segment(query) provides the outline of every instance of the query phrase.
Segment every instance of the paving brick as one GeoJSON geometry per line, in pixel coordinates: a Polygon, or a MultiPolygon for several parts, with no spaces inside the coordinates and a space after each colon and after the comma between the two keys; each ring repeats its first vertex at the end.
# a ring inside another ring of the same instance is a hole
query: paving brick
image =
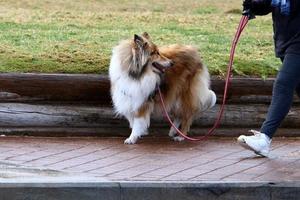
{"type": "MultiPolygon", "coordinates": [[[[124,160],[120,162],[113,164],[112,165],[100,168],[98,167],[97,169],[89,171],[90,173],[94,173],[98,174],[101,173],[107,175],[108,175],[119,172],[135,167],[149,163],[149,160],[145,158],[139,157],[131,159],[127,160],[124,160]]],[[[72,167],[70,170],[74,170],[72,167]]]]}
{"type": "MultiPolygon", "coordinates": [[[[97,162],[103,159],[112,158],[115,160],[117,160],[123,156],[123,157],[130,158],[130,156],[126,150],[124,153],[124,149],[120,148],[116,147],[118,148],[107,148],[99,149],[83,154],[81,154],[77,156],[73,156],[69,158],[66,160],[62,160],[55,163],[50,166],[53,167],[57,169],[64,169],[73,168],[73,169],[77,167],[82,168],[83,170],[84,166],[82,165],[89,164],[95,162],[97,162]]],[[[132,156],[136,157],[137,155],[132,153],[131,158],[132,156]]]]}

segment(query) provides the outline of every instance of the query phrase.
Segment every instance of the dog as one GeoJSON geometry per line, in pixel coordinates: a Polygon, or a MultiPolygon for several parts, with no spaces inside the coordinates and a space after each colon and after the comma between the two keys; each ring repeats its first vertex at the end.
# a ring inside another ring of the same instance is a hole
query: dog
{"type": "MultiPolygon", "coordinates": [[[[160,86],[167,109],[171,115],[177,128],[178,128],[185,134],[187,134],[194,118],[199,114],[214,106],[216,102],[216,95],[210,88],[210,77],[207,67],[203,64],[196,48],[192,46],[175,44],[168,46],[159,47],[153,43],[148,33],[144,33],[141,35],[135,35],[132,39],[121,41],[117,46],[113,48],[109,69],[109,75],[111,86],[111,95],[114,109],[116,114],[123,116],[127,119],[132,130],[131,135],[123,142],[126,144],[135,144],[140,137],[148,134],[148,128],[150,124],[150,118],[151,114],[160,111],[160,103],[156,88],[160,86]]],[[[171,128],[168,135],[176,141],[181,141],[185,139],[181,136],[178,136],[175,129],[171,128]]]]}

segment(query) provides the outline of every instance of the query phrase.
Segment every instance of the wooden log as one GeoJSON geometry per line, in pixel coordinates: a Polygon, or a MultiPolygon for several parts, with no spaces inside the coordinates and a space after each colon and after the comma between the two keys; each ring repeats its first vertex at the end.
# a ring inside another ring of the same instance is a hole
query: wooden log
{"type": "Polygon", "coordinates": [[[0,74],[0,101],[5,102],[19,102],[42,101],[78,101],[82,102],[95,101],[102,103],[109,104],[110,100],[109,87],[110,89],[109,81],[107,77],[108,76],[96,75],[68,74],[40,74],[22,73],[10,74],[12,73],[4,74],[0,74]]]}
{"type": "MultiPolygon", "coordinates": [[[[0,103],[0,127],[4,128],[15,127],[58,127],[81,128],[104,128],[119,127],[128,129],[128,123],[124,119],[120,119],[116,117],[111,108],[88,105],[47,105],[35,104],[13,103],[0,103]]],[[[267,111],[267,107],[261,104],[241,105],[232,104],[227,106],[221,122],[221,127],[250,127],[254,128],[260,126],[264,119],[267,111]]],[[[193,126],[196,127],[208,127],[212,126],[219,110],[219,106],[215,106],[214,108],[195,119],[193,126]]],[[[294,106],[283,123],[283,127],[294,128],[300,128],[300,106],[294,106]]],[[[160,114],[152,117],[152,126],[159,127],[166,126],[166,123],[160,114]]]]}
{"type": "MultiPolygon", "coordinates": [[[[100,104],[110,105],[111,103],[109,88],[110,88],[109,80],[106,75],[92,75],[70,74],[39,74],[23,73],[17,74],[0,74],[0,102],[35,102],[39,101],[43,102],[47,101],[51,102],[55,101],[66,102],[70,101],[83,103],[96,102],[100,104]]],[[[263,103],[269,103],[272,91],[272,86],[274,79],[263,80],[258,78],[233,78],[228,94],[229,103],[254,103],[260,102],[263,103]]],[[[212,89],[216,92],[219,97],[223,95],[224,84],[224,80],[216,77],[212,77],[212,89]]]]}
{"type": "MultiPolygon", "coordinates": [[[[51,137],[107,137],[128,137],[130,134],[130,129],[127,127],[121,127],[117,126],[108,128],[96,127],[89,128],[85,127],[78,127],[74,128],[66,127],[18,127],[0,128],[0,132],[1,136],[28,136],[51,137]]],[[[246,128],[221,127],[216,129],[213,136],[228,137],[237,137],[242,134],[248,134],[250,135],[249,131],[250,127],[246,128]]],[[[149,137],[163,136],[168,137],[169,126],[156,126],[154,125],[150,127],[149,133],[149,137]]],[[[289,137],[299,137],[299,129],[284,128],[280,128],[276,133],[276,137],[280,136],[289,137]]],[[[190,135],[196,136],[205,135],[209,128],[205,128],[193,126],[190,131],[190,135]]]]}

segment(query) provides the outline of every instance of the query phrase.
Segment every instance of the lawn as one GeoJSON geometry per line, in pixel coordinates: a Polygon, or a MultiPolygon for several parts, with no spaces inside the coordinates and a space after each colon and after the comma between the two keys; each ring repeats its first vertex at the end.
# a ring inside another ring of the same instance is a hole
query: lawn
{"type": "MultiPolygon", "coordinates": [[[[57,73],[107,73],[112,47],[118,44],[120,40],[130,38],[136,33],[147,31],[158,45],[165,45],[173,43],[191,44],[199,48],[199,52],[212,74],[223,76],[228,62],[230,44],[241,16],[241,0],[153,0],[135,1],[121,0],[35,0],[2,0],[0,4],[0,72],[34,72],[57,73]]],[[[273,47],[271,15],[251,20],[245,30],[238,45],[234,66],[234,74],[244,76],[256,76],[265,77],[272,76],[277,72],[280,62],[274,56],[273,47]]]]}

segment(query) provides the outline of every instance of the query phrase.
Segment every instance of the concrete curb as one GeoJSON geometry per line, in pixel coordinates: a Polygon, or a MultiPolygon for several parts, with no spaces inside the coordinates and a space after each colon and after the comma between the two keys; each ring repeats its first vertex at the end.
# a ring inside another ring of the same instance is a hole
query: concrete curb
{"type": "Polygon", "coordinates": [[[179,200],[183,199],[188,200],[204,199],[208,200],[223,199],[233,200],[237,199],[250,200],[257,200],[261,199],[268,200],[280,200],[284,199],[293,200],[298,200],[300,195],[300,181],[272,183],[274,182],[104,182],[96,182],[98,181],[84,182],[26,182],[0,181],[0,199],[18,200],[23,199],[28,199],[35,200],[39,199],[48,200],[77,200],[75,199],[86,200],[90,199],[105,200],[149,199],[162,200],[179,200]]]}

